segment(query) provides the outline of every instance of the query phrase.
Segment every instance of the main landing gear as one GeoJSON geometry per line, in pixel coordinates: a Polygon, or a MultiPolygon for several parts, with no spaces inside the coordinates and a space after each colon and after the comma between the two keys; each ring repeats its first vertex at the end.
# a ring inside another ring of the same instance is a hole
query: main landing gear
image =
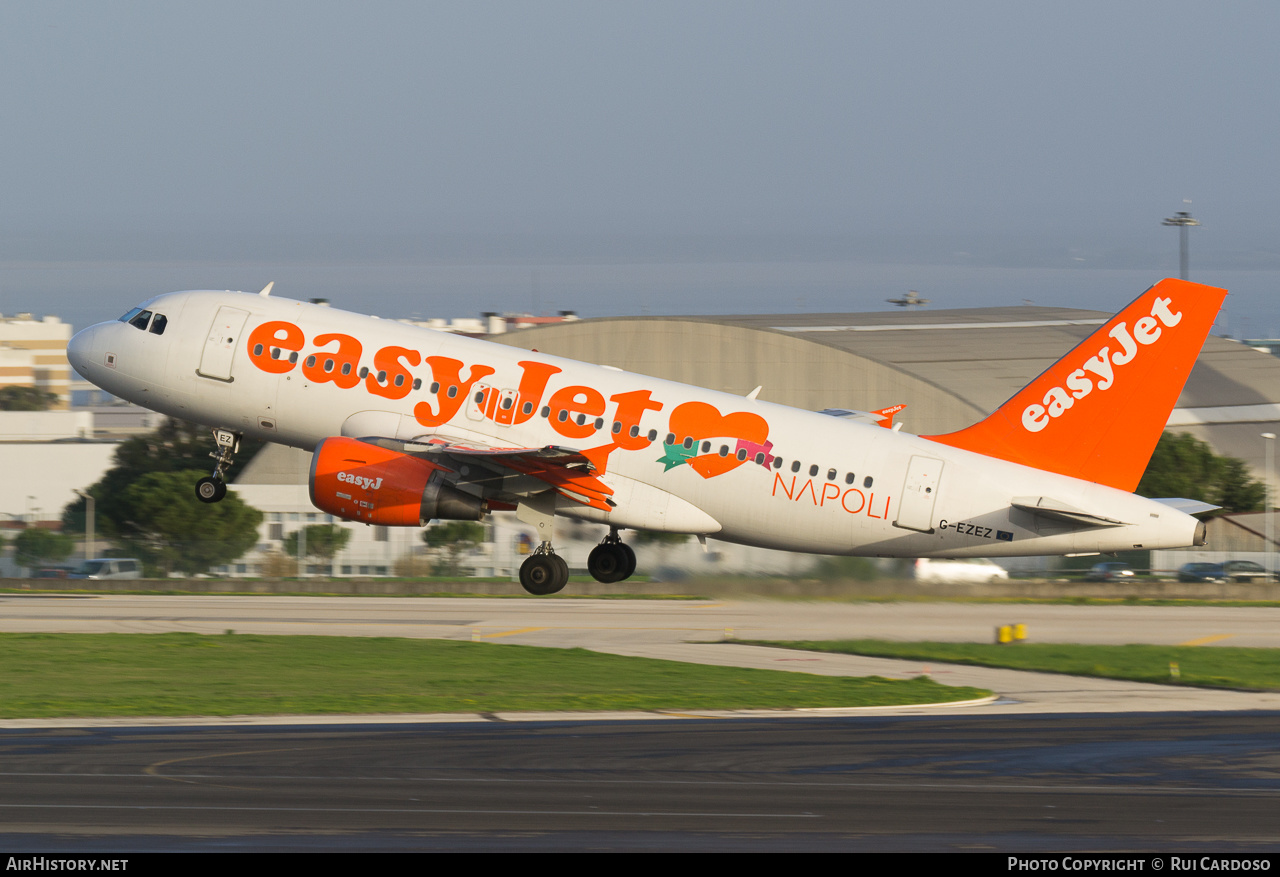
{"type": "Polygon", "coordinates": [[[521,565],[519,576],[522,587],[530,594],[542,596],[557,593],[565,587],[569,576],[568,565],[563,559],[554,553],[549,542],[543,542],[521,565]]]}
{"type": "Polygon", "coordinates": [[[201,479],[196,483],[195,492],[198,499],[205,503],[217,503],[225,497],[227,490],[225,479],[225,471],[233,462],[235,453],[239,450],[241,436],[229,430],[214,429],[213,433],[217,447],[217,452],[211,452],[210,456],[215,459],[215,466],[212,475],[201,479]]]}
{"type": "MultiPolygon", "coordinates": [[[[557,593],[565,587],[569,573],[566,562],[554,553],[549,542],[543,542],[521,565],[519,576],[521,584],[528,593],[541,596],[557,593]]],[[[632,549],[621,541],[616,529],[611,529],[609,535],[591,551],[588,560],[588,571],[598,582],[609,583],[621,581],[631,576],[636,569],[636,558],[632,549]]]]}
{"type": "Polygon", "coordinates": [[[620,540],[617,529],[611,528],[609,535],[592,550],[588,558],[588,572],[600,583],[612,583],[628,579],[636,570],[636,557],[634,551],[620,540]]]}

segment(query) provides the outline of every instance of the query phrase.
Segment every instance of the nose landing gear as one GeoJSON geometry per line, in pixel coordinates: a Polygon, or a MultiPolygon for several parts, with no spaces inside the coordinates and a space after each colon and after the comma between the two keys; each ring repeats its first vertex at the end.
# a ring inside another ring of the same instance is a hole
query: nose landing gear
{"type": "Polygon", "coordinates": [[[226,469],[233,463],[235,453],[239,450],[241,436],[229,430],[213,429],[217,450],[209,455],[216,460],[213,475],[200,479],[196,484],[195,491],[197,499],[205,503],[217,503],[225,497],[227,490],[225,479],[226,469]]]}
{"type": "Polygon", "coordinates": [[[634,573],[636,566],[636,558],[633,550],[620,540],[617,529],[611,528],[609,535],[592,550],[588,558],[588,572],[600,583],[613,583],[627,579],[634,573]]]}

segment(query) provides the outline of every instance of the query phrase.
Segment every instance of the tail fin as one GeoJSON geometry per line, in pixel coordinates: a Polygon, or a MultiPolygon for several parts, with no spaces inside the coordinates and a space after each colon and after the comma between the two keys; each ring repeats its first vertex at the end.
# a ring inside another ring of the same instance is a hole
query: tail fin
{"type": "Polygon", "coordinates": [[[1129,491],[1135,490],[1221,306],[1227,290],[1167,278],[1151,288],[981,422],[955,433],[925,437],[942,444],[1129,491]]]}

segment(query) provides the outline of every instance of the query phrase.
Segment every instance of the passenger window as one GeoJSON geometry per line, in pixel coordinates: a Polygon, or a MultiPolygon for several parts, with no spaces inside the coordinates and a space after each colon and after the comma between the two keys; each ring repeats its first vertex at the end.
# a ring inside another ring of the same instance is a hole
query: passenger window
{"type": "Polygon", "coordinates": [[[869,488],[873,485],[873,480],[871,476],[867,476],[864,480],[864,488],[869,488]]]}
{"type": "MultiPolygon", "coordinates": [[[[422,385],[422,380],[419,378],[415,378],[412,385],[412,390],[419,390],[422,385]]],[[[348,363],[344,368],[344,374],[349,373],[350,367],[348,363]]]]}
{"type": "Polygon", "coordinates": [[[737,452],[737,458],[741,461],[745,461],[747,457],[747,451],[744,449],[739,449],[737,452]]]}
{"type": "Polygon", "coordinates": [[[363,379],[367,378],[369,371],[368,367],[361,367],[358,377],[363,380],[363,379]]]}
{"type": "Polygon", "coordinates": [[[594,428],[597,430],[602,429],[604,425],[604,421],[603,418],[597,418],[594,422],[594,428]]]}
{"type": "Polygon", "coordinates": [[[676,443],[674,434],[668,433],[664,443],[667,445],[673,445],[676,443]]]}
{"type": "Polygon", "coordinates": [[[754,462],[759,465],[764,463],[765,455],[763,452],[760,452],[755,455],[754,462]]]}
{"type": "Polygon", "coordinates": [[[621,422],[615,421],[612,426],[612,431],[614,434],[618,434],[621,432],[622,426],[621,422]]]}
{"type": "Polygon", "coordinates": [[[711,446],[710,442],[706,442],[704,441],[702,445],[702,453],[705,454],[710,452],[711,446]]]}
{"type": "Polygon", "coordinates": [[[316,355],[311,355],[306,358],[305,365],[309,368],[315,367],[316,362],[316,355]]]}
{"type": "Polygon", "coordinates": [[[514,404],[514,398],[509,397],[502,399],[501,408],[504,410],[509,410],[514,404]]]}
{"type": "Polygon", "coordinates": [[[854,473],[850,472],[846,474],[845,481],[846,484],[851,485],[854,483],[856,477],[854,473]]]}
{"type": "Polygon", "coordinates": [[[544,406],[541,411],[541,416],[544,418],[549,418],[551,412],[549,406],[544,406]]]}
{"type": "Polygon", "coordinates": [[[794,473],[798,473],[801,467],[801,462],[798,460],[792,462],[791,471],[794,473]]]}
{"type": "Polygon", "coordinates": [[[827,476],[827,480],[834,481],[837,475],[837,470],[833,468],[828,470],[827,476]]]}
{"type": "MultiPolygon", "coordinates": [[[[405,379],[405,375],[401,373],[396,375],[394,382],[395,386],[400,387],[404,385],[405,379]]],[[[331,365],[332,361],[328,364],[331,365]]]]}
{"type": "MultiPolygon", "coordinates": [[[[484,401],[484,392],[480,391],[475,394],[474,399],[475,403],[479,404],[484,401]]],[[[381,372],[380,374],[380,380],[381,378],[381,372]]]]}
{"type": "Polygon", "coordinates": [[[429,391],[433,394],[437,394],[440,389],[440,384],[437,382],[433,382],[430,386],[429,391]]]}
{"type": "Polygon", "coordinates": [[[682,446],[687,450],[693,449],[693,441],[692,437],[687,437],[682,441],[682,446]]]}
{"type": "Polygon", "coordinates": [[[780,469],[783,465],[784,461],[781,457],[775,457],[773,461],[773,469],[780,469]]]}
{"type": "Polygon", "coordinates": [[[327,373],[331,373],[334,369],[336,364],[334,359],[329,358],[325,360],[324,367],[324,371],[327,373]]]}
{"type": "Polygon", "coordinates": [[[255,345],[253,352],[254,356],[261,356],[264,350],[264,346],[260,343],[255,345]]]}
{"type": "Polygon", "coordinates": [[[149,331],[154,334],[161,335],[163,334],[167,325],[167,318],[161,314],[156,314],[151,324],[149,331]]]}
{"type": "Polygon", "coordinates": [[[453,385],[448,388],[447,395],[449,398],[453,398],[457,396],[458,392],[458,387],[455,385],[453,385]]]}
{"type": "Polygon", "coordinates": [[[658,434],[656,430],[650,430],[647,435],[648,441],[652,442],[656,440],[658,434]]]}
{"type": "Polygon", "coordinates": [[[810,468],[809,473],[810,477],[814,477],[818,474],[819,468],[816,464],[812,464],[810,468]]]}
{"type": "Polygon", "coordinates": [[[722,445],[719,450],[719,455],[722,457],[728,457],[729,449],[727,445],[722,445]]]}
{"type": "Polygon", "coordinates": [[[531,415],[534,409],[534,406],[532,402],[525,402],[522,408],[523,414],[527,415],[531,415]]]}

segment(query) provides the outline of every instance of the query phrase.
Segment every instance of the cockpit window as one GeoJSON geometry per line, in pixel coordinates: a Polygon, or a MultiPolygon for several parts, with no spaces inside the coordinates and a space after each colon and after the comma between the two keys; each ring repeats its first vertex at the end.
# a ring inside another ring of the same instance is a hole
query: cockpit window
{"type": "Polygon", "coordinates": [[[161,335],[163,334],[167,325],[167,318],[162,314],[157,313],[152,320],[149,331],[154,334],[161,335]]]}
{"type": "Polygon", "coordinates": [[[145,310],[140,312],[130,320],[128,322],[133,326],[142,330],[146,329],[152,315],[151,311],[145,310]]]}
{"type": "Polygon", "coordinates": [[[121,322],[131,323],[134,318],[142,312],[142,308],[134,308],[118,319],[121,322]]]}

